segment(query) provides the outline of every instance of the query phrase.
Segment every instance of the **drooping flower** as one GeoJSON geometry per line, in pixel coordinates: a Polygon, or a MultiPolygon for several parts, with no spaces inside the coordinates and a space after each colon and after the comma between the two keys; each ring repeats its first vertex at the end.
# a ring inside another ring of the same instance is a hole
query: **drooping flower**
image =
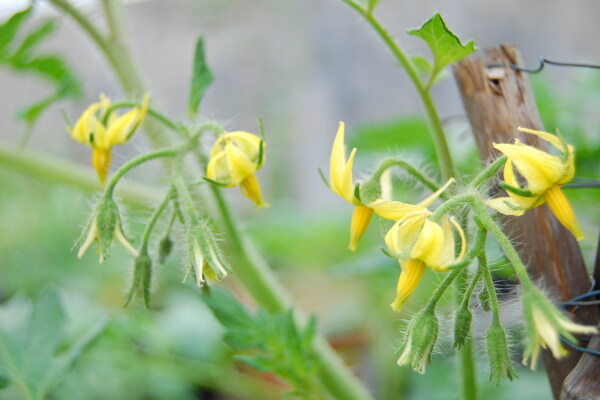
{"type": "Polygon", "coordinates": [[[560,337],[562,336],[572,342],[578,342],[573,334],[578,334],[593,335],[598,333],[598,329],[593,326],[580,325],[572,321],[560,312],[541,292],[534,288],[532,288],[525,293],[523,297],[523,308],[527,341],[523,357],[523,364],[529,364],[531,369],[535,369],[541,348],[546,348],[550,350],[554,358],[559,359],[565,356],[568,352],[561,344],[560,337]]]}
{"type": "Polygon", "coordinates": [[[187,233],[187,241],[190,267],[188,273],[193,272],[197,286],[202,287],[206,283],[216,282],[227,276],[229,267],[223,257],[213,232],[205,221],[199,221],[188,228],[187,233]]]}
{"type": "Polygon", "coordinates": [[[438,336],[438,322],[437,318],[433,312],[429,310],[423,310],[415,315],[410,322],[406,332],[405,338],[400,350],[401,354],[397,362],[398,366],[411,365],[412,369],[421,374],[425,373],[426,366],[431,360],[432,352],[438,336]]]}
{"type": "MultiPolygon", "coordinates": [[[[385,204],[388,217],[394,217],[397,221],[388,232],[385,237],[385,242],[390,251],[397,256],[402,270],[399,279],[396,292],[396,297],[391,306],[395,311],[400,310],[406,301],[414,291],[420,281],[426,266],[438,272],[446,272],[448,266],[459,261],[464,257],[466,250],[466,241],[464,233],[459,224],[451,217],[443,216],[441,222],[435,222],[430,219],[431,213],[427,208],[452,181],[417,205],[406,204],[398,202],[379,202],[385,204]],[[455,241],[453,227],[457,232],[461,241],[461,249],[459,255],[455,257],[455,241]]],[[[381,213],[383,208],[383,204],[378,204],[381,213]]]]}
{"type": "Polygon", "coordinates": [[[220,136],[212,147],[206,173],[208,179],[223,187],[232,187],[240,185],[242,193],[260,207],[269,206],[263,200],[261,190],[255,172],[262,167],[265,160],[265,144],[263,140],[251,133],[240,131],[226,133],[220,136]]]}
{"type": "Polygon", "coordinates": [[[494,144],[495,148],[507,156],[507,160],[504,169],[504,179],[507,185],[507,196],[488,200],[486,204],[504,215],[522,215],[525,211],[547,202],[557,219],[579,240],[583,239],[583,235],[578,225],[573,210],[560,187],[572,180],[575,171],[573,146],[567,144],[558,137],[549,133],[518,127],[519,131],[535,135],[548,142],[559,151],[561,155],[553,155],[529,145],[524,144],[516,140],[514,144],[494,144]],[[524,179],[525,185],[521,184],[520,178],[524,179]],[[516,170],[520,176],[515,175],[516,170]]]}
{"type": "Polygon", "coordinates": [[[94,210],[86,228],[77,242],[75,247],[79,247],[78,252],[78,258],[82,258],[94,241],[97,241],[100,255],[99,263],[103,263],[108,258],[114,237],[130,252],[137,257],[139,252],[130,244],[123,231],[119,211],[116,202],[111,198],[102,198],[94,210]]]}
{"type": "Polygon", "coordinates": [[[118,115],[115,111],[111,110],[111,100],[101,93],[100,101],[89,106],[82,114],[70,131],[72,139],[92,147],[92,164],[98,175],[101,185],[105,184],[111,161],[111,150],[114,145],[119,145],[128,141],[143,121],[147,113],[149,104],[149,95],[144,96],[141,106],[134,108],[122,115],[118,115]]]}

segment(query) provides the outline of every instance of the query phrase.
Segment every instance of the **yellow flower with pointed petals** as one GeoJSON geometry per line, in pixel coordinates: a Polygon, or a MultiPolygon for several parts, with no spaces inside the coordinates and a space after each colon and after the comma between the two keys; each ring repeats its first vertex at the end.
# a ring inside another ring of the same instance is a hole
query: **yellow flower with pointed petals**
{"type": "Polygon", "coordinates": [[[583,235],[578,225],[573,210],[560,187],[572,180],[575,171],[574,160],[574,147],[563,142],[558,136],[547,133],[519,127],[519,131],[535,135],[548,142],[559,151],[561,155],[553,155],[531,146],[516,141],[512,144],[494,144],[494,147],[507,156],[507,161],[504,168],[504,181],[514,190],[507,189],[508,197],[503,197],[487,200],[486,204],[502,214],[520,216],[526,211],[546,202],[557,218],[579,240],[583,239],[583,235]],[[520,183],[519,178],[523,178],[526,182],[525,186],[520,183]],[[516,169],[520,177],[515,174],[516,169]]]}
{"type": "Polygon", "coordinates": [[[261,208],[269,205],[263,201],[262,194],[255,172],[262,167],[265,159],[265,146],[264,141],[257,136],[248,132],[238,131],[226,133],[220,136],[212,147],[206,173],[208,179],[224,187],[232,187],[240,185],[242,193],[261,208]]]}
{"type": "MultiPolygon", "coordinates": [[[[396,297],[391,306],[395,311],[399,311],[416,288],[422,277],[425,267],[441,272],[447,271],[447,266],[459,261],[464,257],[466,250],[466,240],[463,230],[453,218],[444,216],[440,223],[429,220],[431,212],[424,207],[423,203],[433,202],[432,196],[417,205],[413,205],[396,202],[387,206],[389,214],[399,218],[385,236],[385,242],[390,251],[398,256],[401,270],[396,292],[396,297]],[[461,250],[458,256],[455,256],[455,241],[453,227],[459,235],[461,242],[461,250]]],[[[450,182],[433,195],[438,195],[453,181],[450,182]]]]}
{"type": "Polygon", "coordinates": [[[92,164],[98,174],[101,184],[104,185],[110,167],[112,146],[122,144],[128,141],[143,121],[147,113],[149,104],[149,95],[144,95],[141,107],[136,107],[121,116],[114,111],[110,112],[111,102],[105,95],[101,94],[100,101],[89,106],[82,114],[70,132],[73,139],[92,148],[92,164]]]}

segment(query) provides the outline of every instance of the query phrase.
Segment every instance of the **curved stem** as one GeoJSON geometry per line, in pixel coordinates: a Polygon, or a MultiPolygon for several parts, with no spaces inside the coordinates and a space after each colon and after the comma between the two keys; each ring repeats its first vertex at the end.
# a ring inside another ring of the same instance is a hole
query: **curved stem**
{"type": "Polygon", "coordinates": [[[437,304],[445,292],[450,286],[455,279],[463,272],[461,269],[457,269],[450,271],[442,281],[437,287],[434,292],[431,296],[427,304],[424,309],[428,312],[433,312],[437,304]]]}
{"type": "Polygon", "coordinates": [[[358,12],[367,21],[380,37],[406,72],[409,78],[413,84],[422,102],[433,132],[432,136],[436,152],[438,156],[440,170],[443,180],[446,181],[450,178],[455,176],[454,168],[443,125],[440,118],[435,105],[428,89],[423,83],[416,68],[411,60],[397,42],[391,35],[373,15],[354,0],[342,0],[358,12]]]}
{"type": "MultiPolygon", "coordinates": [[[[182,126],[173,121],[169,118],[163,114],[152,108],[148,108],[148,114],[166,127],[180,134],[182,133],[182,126]]],[[[139,107],[141,104],[134,102],[127,102],[123,101],[114,103],[109,107],[106,113],[108,115],[113,111],[117,109],[122,108],[139,107]]]]}
{"type": "Polygon", "coordinates": [[[173,197],[175,190],[173,187],[170,187],[166,195],[159,205],[155,208],[145,228],[141,238],[140,253],[147,248],[150,236],[159,218],[162,214],[173,197]]]}
{"type": "Polygon", "coordinates": [[[448,213],[453,209],[465,204],[472,202],[476,199],[476,195],[469,193],[465,193],[452,197],[444,202],[433,212],[429,218],[431,221],[436,222],[443,216],[448,213]]]}
{"type": "Polygon", "coordinates": [[[141,164],[154,159],[168,157],[173,157],[181,153],[191,149],[196,142],[197,136],[193,137],[187,142],[179,146],[165,149],[160,149],[149,153],[143,154],[129,161],[119,168],[111,178],[106,187],[105,196],[111,197],[116,185],[123,176],[132,169],[140,165],[141,164]]]}
{"type": "Polygon", "coordinates": [[[395,166],[400,168],[404,170],[422,184],[434,192],[439,189],[439,185],[416,168],[407,162],[403,160],[397,159],[387,159],[381,162],[381,163],[373,175],[373,179],[379,180],[384,172],[388,169],[395,166]]]}

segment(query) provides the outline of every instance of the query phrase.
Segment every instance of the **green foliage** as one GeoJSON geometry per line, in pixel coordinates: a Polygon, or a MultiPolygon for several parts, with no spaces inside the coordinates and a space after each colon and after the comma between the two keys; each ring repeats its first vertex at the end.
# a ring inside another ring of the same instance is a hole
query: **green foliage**
{"type": "Polygon", "coordinates": [[[33,125],[47,107],[59,100],[68,97],[76,97],[80,95],[80,81],[61,57],[54,55],[36,54],[37,46],[50,36],[55,30],[57,24],[53,21],[45,21],[28,33],[19,41],[19,34],[24,24],[31,15],[33,9],[31,7],[16,13],[0,26],[0,64],[4,64],[17,71],[37,75],[54,86],[53,93],[27,107],[18,114],[28,124],[33,125]]]}
{"type": "Polygon", "coordinates": [[[32,305],[30,315],[22,319],[20,323],[14,324],[14,318],[21,317],[20,303],[11,310],[10,304],[3,307],[3,314],[12,314],[10,327],[5,323],[0,324],[0,373],[2,386],[15,385],[25,398],[38,399],[44,398],[45,394],[54,387],[92,341],[102,333],[106,323],[102,319],[85,334],[70,343],[64,343],[65,329],[68,320],[61,305],[57,292],[50,290],[39,297],[32,305]]]}
{"type": "Polygon", "coordinates": [[[206,91],[213,81],[214,80],[212,72],[206,63],[204,41],[202,37],[197,39],[193,65],[193,71],[188,102],[188,115],[193,119],[197,112],[201,101],[206,91]]]}
{"type": "Polygon", "coordinates": [[[436,13],[435,15],[423,24],[420,28],[409,30],[408,33],[424,40],[428,45],[433,55],[433,64],[426,65],[419,61],[417,66],[422,72],[424,67],[428,69],[429,79],[429,85],[435,83],[439,73],[447,66],[467,56],[476,51],[473,40],[469,41],[465,44],[462,43],[459,37],[448,28],[440,14],[436,13]]]}
{"type": "Polygon", "coordinates": [[[298,329],[292,310],[270,314],[261,310],[253,315],[231,296],[222,290],[214,290],[204,297],[205,301],[226,330],[224,337],[226,342],[236,351],[235,359],[239,360],[260,371],[274,373],[287,381],[295,390],[288,395],[305,399],[314,399],[323,398],[316,395],[323,390],[317,390],[318,384],[315,379],[317,367],[312,347],[312,342],[316,332],[316,319],[312,316],[303,330],[298,329]]]}

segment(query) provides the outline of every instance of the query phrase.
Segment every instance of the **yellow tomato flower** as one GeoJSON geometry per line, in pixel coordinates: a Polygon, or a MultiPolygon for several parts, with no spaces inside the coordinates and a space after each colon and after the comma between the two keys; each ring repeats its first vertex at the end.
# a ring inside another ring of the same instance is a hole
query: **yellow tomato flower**
{"type": "Polygon", "coordinates": [[[513,144],[494,144],[494,147],[507,156],[507,161],[504,168],[504,179],[509,186],[518,189],[514,191],[507,190],[508,197],[502,197],[488,200],[486,204],[501,213],[507,215],[522,215],[526,210],[531,209],[546,202],[557,218],[579,240],[583,239],[583,235],[578,225],[573,211],[568,201],[562,191],[561,186],[569,182],[573,178],[575,170],[574,161],[574,150],[573,146],[566,144],[556,136],[548,133],[519,127],[519,131],[533,134],[547,141],[561,153],[557,156],[517,141],[513,144]],[[525,186],[521,184],[515,170],[526,182],[525,186]]]}
{"type": "Polygon", "coordinates": [[[396,297],[391,306],[395,311],[399,311],[416,288],[422,277],[425,267],[441,272],[447,271],[447,266],[459,261],[464,257],[466,250],[466,240],[463,230],[453,218],[444,216],[440,223],[429,220],[431,213],[426,207],[453,181],[451,179],[444,187],[417,205],[406,204],[397,202],[390,202],[386,205],[388,215],[396,217],[397,221],[388,232],[385,237],[385,242],[390,251],[399,257],[399,263],[402,269],[397,286],[396,297]],[[455,242],[453,228],[457,231],[461,241],[461,249],[459,255],[455,258],[455,242]]]}
{"type": "Polygon", "coordinates": [[[136,107],[121,116],[114,111],[109,113],[111,102],[105,95],[101,93],[100,101],[89,106],[82,114],[70,132],[73,139],[92,148],[92,164],[98,174],[100,181],[104,186],[110,165],[112,146],[122,144],[129,140],[146,116],[149,104],[149,95],[144,95],[141,107],[136,107]]]}
{"type": "Polygon", "coordinates": [[[269,206],[263,201],[261,190],[257,179],[254,173],[263,166],[265,158],[265,146],[264,141],[257,136],[247,132],[237,131],[226,133],[220,136],[212,147],[206,173],[208,179],[224,187],[231,187],[240,185],[242,193],[260,207],[269,206]]]}
{"type": "Polygon", "coordinates": [[[536,290],[524,295],[524,310],[526,329],[528,340],[524,353],[523,364],[528,364],[533,371],[536,367],[541,348],[550,349],[554,358],[560,359],[569,353],[561,344],[560,337],[563,336],[572,342],[578,342],[572,334],[578,334],[593,335],[598,333],[597,327],[577,324],[558,311],[547,299],[541,292],[536,290]]]}

